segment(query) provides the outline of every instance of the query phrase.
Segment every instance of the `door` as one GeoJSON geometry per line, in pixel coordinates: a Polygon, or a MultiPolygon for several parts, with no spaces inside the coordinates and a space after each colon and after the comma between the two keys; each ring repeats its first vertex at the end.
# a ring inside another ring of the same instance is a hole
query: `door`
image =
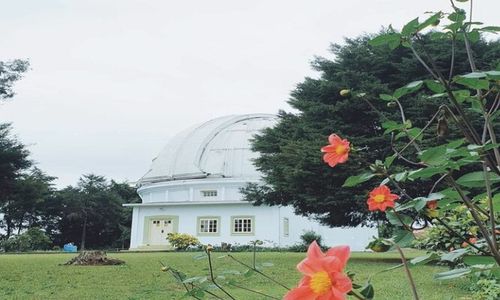
{"type": "Polygon", "coordinates": [[[171,219],[152,219],[150,222],[150,244],[153,245],[167,245],[168,243],[166,239],[168,233],[173,232],[173,220],[171,219]]]}

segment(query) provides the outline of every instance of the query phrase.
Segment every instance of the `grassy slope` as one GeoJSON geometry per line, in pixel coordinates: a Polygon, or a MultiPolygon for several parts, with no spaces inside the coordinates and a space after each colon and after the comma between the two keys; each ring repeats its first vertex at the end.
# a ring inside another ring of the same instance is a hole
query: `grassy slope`
{"type": "MultiPolygon", "coordinates": [[[[73,254],[46,254],[0,255],[0,299],[176,299],[181,298],[183,289],[166,273],[160,272],[160,261],[183,270],[190,275],[198,275],[206,271],[206,260],[193,260],[194,253],[119,253],[109,255],[127,261],[126,266],[87,267],[58,266],[71,258],[73,254]]],[[[457,299],[471,299],[464,290],[467,280],[436,282],[432,279],[432,274],[444,269],[433,266],[422,266],[412,269],[422,300],[445,299],[450,295],[457,299]]],[[[275,266],[265,270],[269,275],[292,287],[298,282],[300,275],[295,269],[295,265],[305,256],[301,253],[258,253],[259,261],[273,262],[275,266]]],[[[411,299],[411,294],[404,274],[401,268],[379,274],[372,279],[376,290],[376,299],[411,299]]],[[[354,271],[359,282],[371,274],[397,264],[390,260],[398,257],[395,253],[377,254],[354,253],[347,270],[354,271]]],[[[285,292],[282,288],[271,284],[264,278],[255,275],[249,278],[240,277],[239,281],[244,285],[279,297],[285,292]]],[[[245,269],[225,259],[215,259],[216,270],[229,269],[245,269]]],[[[265,299],[239,292],[234,291],[238,299],[265,299]]],[[[251,253],[234,253],[237,257],[247,261],[251,260],[251,253]]],[[[216,257],[221,255],[215,253],[216,257]]]]}

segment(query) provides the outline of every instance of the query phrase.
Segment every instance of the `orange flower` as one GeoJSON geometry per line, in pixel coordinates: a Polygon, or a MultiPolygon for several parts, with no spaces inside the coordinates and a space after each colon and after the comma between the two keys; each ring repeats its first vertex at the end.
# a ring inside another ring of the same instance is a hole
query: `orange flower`
{"type": "Polygon", "coordinates": [[[331,248],[325,253],[322,252],[315,240],[308,248],[307,257],[297,265],[298,270],[305,275],[304,276],[298,286],[285,295],[284,300],[346,300],[346,294],[352,290],[352,283],[350,278],[343,273],[344,268],[350,255],[350,250],[348,246],[340,246],[331,248]]]}
{"type": "Polygon", "coordinates": [[[399,196],[395,194],[391,194],[390,189],[386,185],[382,185],[375,188],[369,193],[369,198],[367,202],[369,211],[374,211],[379,210],[384,211],[389,207],[395,207],[395,200],[399,199],[399,196]]]}
{"type": "Polygon", "coordinates": [[[427,208],[432,209],[430,210],[434,210],[437,209],[438,205],[438,204],[437,200],[430,200],[432,201],[428,201],[427,204],[427,208]]]}
{"type": "Polygon", "coordinates": [[[350,149],[350,142],[345,139],[341,139],[337,134],[331,134],[328,139],[330,144],[321,148],[321,152],[325,153],[323,157],[324,162],[328,163],[330,167],[334,167],[340,163],[346,163],[350,149]]]}

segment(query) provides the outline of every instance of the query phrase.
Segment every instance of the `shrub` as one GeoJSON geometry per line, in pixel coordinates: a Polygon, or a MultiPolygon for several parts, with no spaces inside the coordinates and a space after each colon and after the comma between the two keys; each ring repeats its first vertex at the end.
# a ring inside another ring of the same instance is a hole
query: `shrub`
{"type": "MultiPolygon", "coordinates": [[[[434,221],[431,227],[426,229],[422,237],[414,242],[415,248],[438,251],[448,251],[451,249],[463,248],[464,239],[453,234],[437,221],[434,221]]],[[[473,219],[469,210],[464,205],[460,205],[446,212],[442,216],[443,221],[456,232],[467,239],[479,237],[478,227],[473,219]]]]}
{"type": "Polygon", "coordinates": [[[313,231],[305,231],[300,237],[304,246],[306,246],[306,248],[314,241],[316,241],[321,247],[322,243],[322,238],[320,234],[318,234],[313,231]]]}
{"type": "Polygon", "coordinates": [[[51,248],[52,242],[45,232],[38,228],[34,227],[19,235],[13,236],[8,239],[1,242],[0,244],[0,248],[3,248],[5,252],[23,252],[39,250],[47,250],[51,248]]]}
{"type": "Polygon", "coordinates": [[[200,243],[198,239],[192,235],[180,233],[168,233],[167,238],[168,242],[177,250],[185,250],[190,247],[193,246],[198,246],[200,243]]]}

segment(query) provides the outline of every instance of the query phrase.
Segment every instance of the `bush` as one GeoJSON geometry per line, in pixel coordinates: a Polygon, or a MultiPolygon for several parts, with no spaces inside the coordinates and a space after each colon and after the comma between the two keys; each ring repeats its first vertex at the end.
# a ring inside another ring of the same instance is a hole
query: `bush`
{"type": "Polygon", "coordinates": [[[168,233],[167,235],[167,239],[170,244],[177,250],[185,250],[190,247],[194,246],[198,246],[200,243],[198,239],[192,235],[180,233],[168,233]]]}
{"type": "MultiPolygon", "coordinates": [[[[463,239],[451,234],[445,227],[435,220],[430,228],[426,229],[422,237],[414,242],[415,248],[438,251],[449,251],[452,249],[456,249],[464,247],[463,243],[464,243],[463,239]]],[[[439,217],[451,228],[462,236],[468,239],[473,238],[478,238],[478,226],[474,221],[469,210],[464,205],[460,205],[446,212],[439,217]]]]}
{"type": "Polygon", "coordinates": [[[308,247],[311,243],[315,241],[317,242],[319,246],[322,246],[322,237],[321,235],[316,233],[313,231],[305,231],[300,237],[304,246],[308,247]]]}
{"type": "Polygon", "coordinates": [[[52,242],[45,232],[38,228],[34,227],[19,235],[13,236],[8,239],[1,242],[0,244],[0,248],[3,248],[5,252],[23,252],[39,250],[47,250],[51,248],[52,242]]]}

